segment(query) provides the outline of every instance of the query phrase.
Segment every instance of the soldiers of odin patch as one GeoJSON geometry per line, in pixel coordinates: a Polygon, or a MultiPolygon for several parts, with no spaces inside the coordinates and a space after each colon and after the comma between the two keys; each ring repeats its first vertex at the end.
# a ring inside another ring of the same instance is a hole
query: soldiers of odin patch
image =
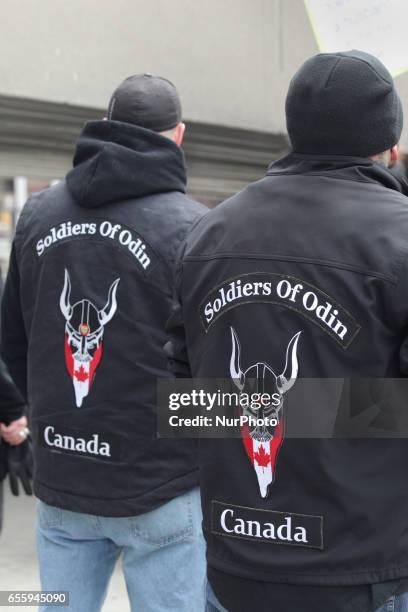
{"type": "Polygon", "coordinates": [[[348,348],[360,330],[360,325],[349,311],[332,297],[320,289],[305,281],[290,276],[273,273],[256,272],[238,276],[227,280],[210,291],[200,305],[200,316],[202,324],[206,332],[213,323],[226,312],[235,307],[250,303],[269,303],[293,310],[319,327],[330,336],[344,348],[348,348]]]}
{"type": "Polygon", "coordinates": [[[228,504],[214,500],[212,502],[211,532],[217,535],[248,540],[254,542],[279,544],[300,547],[323,549],[323,517],[319,516],[264,510],[228,504]]]}

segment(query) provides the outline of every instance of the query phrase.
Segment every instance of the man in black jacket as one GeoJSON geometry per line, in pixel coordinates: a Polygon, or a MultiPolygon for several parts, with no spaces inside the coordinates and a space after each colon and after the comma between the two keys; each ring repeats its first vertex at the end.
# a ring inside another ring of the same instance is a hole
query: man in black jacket
{"type": "Polygon", "coordinates": [[[317,55],[306,62],[292,79],[286,102],[287,127],[293,151],[270,166],[266,176],[219,206],[196,225],[188,237],[178,271],[180,302],[169,324],[172,339],[167,348],[176,374],[206,379],[228,377],[237,395],[239,439],[205,439],[200,444],[201,483],[209,578],[208,610],[309,612],[322,611],[406,610],[408,566],[408,440],[381,439],[399,432],[386,417],[386,379],[408,375],[408,203],[403,186],[386,168],[395,159],[402,126],[402,108],[390,74],[376,58],[359,51],[317,55]],[[266,393],[265,404],[256,405],[241,398],[256,393],[266,393]]]}
{"type": "MultiPolygon", "coordinates": [[[[10,456],[18,457],[22,450],[13,447],[19,447],[23,444],[27,444],[26,440],[29,432],[27,425],[27,419],[25,415],[25,406],[24,401],[18,392],[9,375],[2,360],[0,360],[0,532],[2,527],[3,509],[3,481],[9,473],[10,482],[13,483],[12,490],[18,494],[18,485],[15,473],[10,476],[10,456]]],[[[0,274],[0,297],[3,292],[3,280],[0,274]]],[[[27,473],[24,480],[25,486],[29,486],[29,477],[27,473]]],[[[22,472],[26,473],[26,466],[20,465],[22,472]]]]}
{"type": "Polygon", "coordinates": [[[123,551],[123,567],[132,610],[189,612],[203,608],[204,552],[199,504],[196,444],[156,439],[156,379],[169,376],[162,348],[165,338],[165,324],[170,312],[173,281],[173,266],[177,249],[193,222],[203,215],[203,207],[187,198],[184,156],[180,148],[184,131],[179,98],[173,85],[165,79],[146,74],[129,77],[115,90],[109,105],[107,120],[88,122],[79,138],[71,171],[60,184],[31,197],[21,213],[13,245],[2,310],[2,353],[12,376],[29,403],[35,456],[34,491],[39,499],[38,544],[42,589],[70,592],[70,610],[91,612],[100,610],[116,559],[123,551]]]}
{"type": "Polygon", "coordinates": [[[16,447],[26,443],[28,432],[27,421],[24,411],[25,407],[24,402],[11,380],[4,365],[0,359],[0,532],[2,527],[3,509],[3,481],[10,472],[9,460],[10,458],[10,453],[17,454],[18,450],[11,447],[16,447]]]}

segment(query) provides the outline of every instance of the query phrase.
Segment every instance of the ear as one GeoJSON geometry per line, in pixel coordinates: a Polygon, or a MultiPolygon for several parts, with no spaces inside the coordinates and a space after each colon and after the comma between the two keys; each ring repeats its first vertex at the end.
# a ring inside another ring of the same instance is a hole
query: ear
{"type": "Polygon", "coordinates": [[[183,139],[185,131],[185,127],[186,127],[184,123],[181,122],[177,125],[176,130],[174,136],[174,141],[176,145],[181,146],[183,139]]]}
{"type": "Polygon", "coordinates": [[[397,144],[390,149],[390,160],[392,164],[393,164],[398,161],[399,151],[399,145],[397,144]]]}

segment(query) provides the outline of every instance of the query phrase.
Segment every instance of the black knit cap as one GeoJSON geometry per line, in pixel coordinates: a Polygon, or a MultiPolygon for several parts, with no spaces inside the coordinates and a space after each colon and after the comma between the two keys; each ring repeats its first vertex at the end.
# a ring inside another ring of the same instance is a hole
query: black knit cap
{"type": "Polygon", "coordinates": [[[307,60],[296,73],[291,81],[286,100],[286,115],[287,129],[293,150],[299,153],[350,155],[367,157],[388,150],[399,141],[403,124],[403,115],[401,101],[395,89],[392,77],[383,64],[376,57],[361,51],[354,50],[346,52],[319,54],[307,60]]]}
{"type": "Polygon", "coordinates": [[[114,92],[110,100],[108,110],[108,119],[133,124],[153,131],[160,132],[172,129],[181,121],[182,113],[180,100],[175,86],[169,80],[148,73],[133,75],[123,81],[114,92]]]}

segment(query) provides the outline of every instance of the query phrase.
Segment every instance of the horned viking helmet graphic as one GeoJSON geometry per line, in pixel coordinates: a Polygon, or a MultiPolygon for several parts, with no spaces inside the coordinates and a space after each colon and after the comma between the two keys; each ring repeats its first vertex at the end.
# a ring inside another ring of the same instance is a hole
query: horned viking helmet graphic
{"type": "Polygon", "coordinates": [[[65,332],[65,355],[66,365],[74,386],[76,406],[81,408],[83,400],[89,393],[94,376],[102,356],[102,342],[105,326],[113,317],[117,308],[116,294],[119,278],[114,281],[109,288],[108,299],[104,307],[100,310],[91,302],[87,299],[83,299],[72,305],[70,300],[71,284],[69,273],[65,270],[64,284],[60,298],[60,309],[66,321],[65,332]]]}
{"type": "Polygon", "coordinates": [[[274,482],[275,476],[277,455],[284,438],[284,421],[283,408],[285,395],[295,384],[298,374],[298,364],[297,351],[299,339],[301,332],[296,333],[289,342],[286,351],[286,360],[284,368],[281,374],[277,375],[273,369],[265,362],[258,362],[243,370],[241,363],[241,349],[239,339],[235,331],[231,326],[231,333],[232,347],[230,363],[230,375],[241,394],[245,393],[249,395],[267,393],[270,398],[275,398],[275,402],[256,408],[244,404],[241,409],[244,414],[255,419],[260,419],[264,424],[244,425],[241,429],[244,447],[256,473],[262,498],[267,498],[269,484],[274,482]],[[275,419],[276,425],[265,425],[265,419],[275,419]]]}

